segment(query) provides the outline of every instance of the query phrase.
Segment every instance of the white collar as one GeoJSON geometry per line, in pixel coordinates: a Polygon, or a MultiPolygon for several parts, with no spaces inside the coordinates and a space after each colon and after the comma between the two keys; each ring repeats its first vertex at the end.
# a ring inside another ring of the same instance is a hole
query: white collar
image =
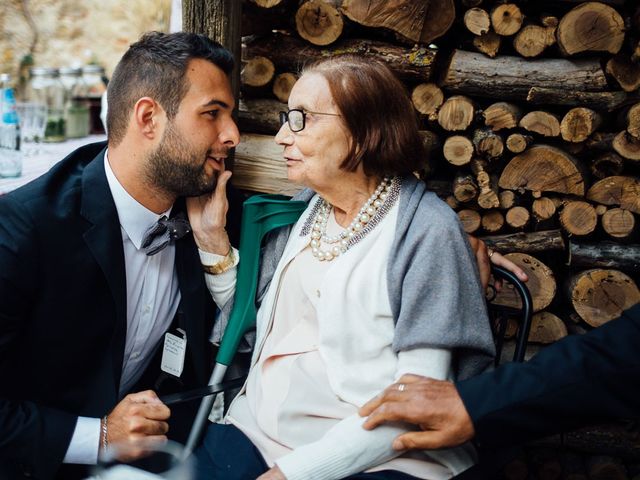
{"type": "Polygon", "coordinates": [[[107,179],[116,208],[121,226],[135,247],[140,250],[143,237],[146,231],[164,215],[169,217],[172,207],[162,214],[157,214],[146,208],[128,193],[116,177],[111,168],[108,159],[108,149],[104,156],[104,166],[107,179]]]}

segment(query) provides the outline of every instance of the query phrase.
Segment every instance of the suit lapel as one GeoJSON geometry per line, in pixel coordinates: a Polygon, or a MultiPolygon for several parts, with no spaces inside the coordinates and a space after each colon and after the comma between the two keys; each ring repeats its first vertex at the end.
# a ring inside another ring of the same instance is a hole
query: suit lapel
{"type": "Polygon", "coordinates": [[[104,168],[104,150],[84,169],[82,181],[81,215],[91,224],[84,233],[83,237],[89,249],[103,272],[110,289],[116,308],[116,316],[111,351],[116,393],[119,387],[126,335],[126,279],[124,255],[120,225],[116,209],[107,180],[104,168]]]}
{"type": "MultiPolygon", "coordinates": [[[[176,266],[181,298],[180,310],[182,311],[184,324],[187,334],[187,340],[198,382],[202,383],[207,379],[210,372],[206,372],[206,355],[205,346],[209,336],[207,317],[214,314],[213,302],[208,302],[208,293],[204,281],[204,277],[197,248],[191,233],[176,242],[176,266]]],[[[183,199],[178,199],[172,211],[172,216],[186,209],[183,199]]]]}

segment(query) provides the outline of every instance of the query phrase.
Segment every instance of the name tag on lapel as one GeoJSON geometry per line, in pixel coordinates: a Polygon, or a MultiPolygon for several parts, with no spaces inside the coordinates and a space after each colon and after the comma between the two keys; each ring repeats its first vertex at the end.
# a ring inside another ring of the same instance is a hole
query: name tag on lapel
{"type": "Polygon", "coordinates": [[[185,332],[181,329],[177,331],[183,335],[182,337],[166,332],[165,336],[161,366],[161,370],[172,375],[179,377],[183,371],[185,354],[187,341],[185,332]]]}

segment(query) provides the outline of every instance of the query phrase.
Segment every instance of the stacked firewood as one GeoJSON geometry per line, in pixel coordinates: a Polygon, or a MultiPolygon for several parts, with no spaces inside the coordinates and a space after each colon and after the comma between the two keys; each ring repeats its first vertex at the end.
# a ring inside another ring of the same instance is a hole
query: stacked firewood
{"type": "MultiPolygon", "coordinates": [[[[571,333],[580,333],[614,319],[624,309],[639,302],[640,243],[637,236],[640,201],[640,4],[635,0],[577,1],[424,0],[420,1],[324,0],[253,0],[243,3],[242,99],[238,116],[243,139],[236,152],[234,180],[236,186],[246,190],[292,194],[298,189],[286,180],[286,167],[273,137],[279,128],[277,112],[286,109],[288,94],[303,64],[315,59],[348,52],[382,60],[404,81],[419,116],[429,156],[419,174],[458,214],[467,232],[478,236],[527,270],[536,315],[529,340],[545,345],[571,333]]],[[[508,304],[516,301],[513,292],[505,287],[497,301],[508,304]]]]}

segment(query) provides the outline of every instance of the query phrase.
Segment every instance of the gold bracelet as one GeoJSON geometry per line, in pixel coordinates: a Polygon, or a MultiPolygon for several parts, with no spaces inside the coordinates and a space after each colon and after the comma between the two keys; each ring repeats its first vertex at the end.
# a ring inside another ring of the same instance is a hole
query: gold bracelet
{"type": "Polygon", "coordinates": [[[220,261],[213,265],[202,265],[203,270],[207,273],[213,275],[217,275],[223,273],[233,267],[235,263],[236,259],[234,252],[233,247],[230,247],[229,253],[220,261]]]}
{"type": "Polygon", "coordinates": [[[107,419],[107,415],[105,415],[101,420],[101,451],[106,452],[108,445],[108,432],[107,419]]]}

